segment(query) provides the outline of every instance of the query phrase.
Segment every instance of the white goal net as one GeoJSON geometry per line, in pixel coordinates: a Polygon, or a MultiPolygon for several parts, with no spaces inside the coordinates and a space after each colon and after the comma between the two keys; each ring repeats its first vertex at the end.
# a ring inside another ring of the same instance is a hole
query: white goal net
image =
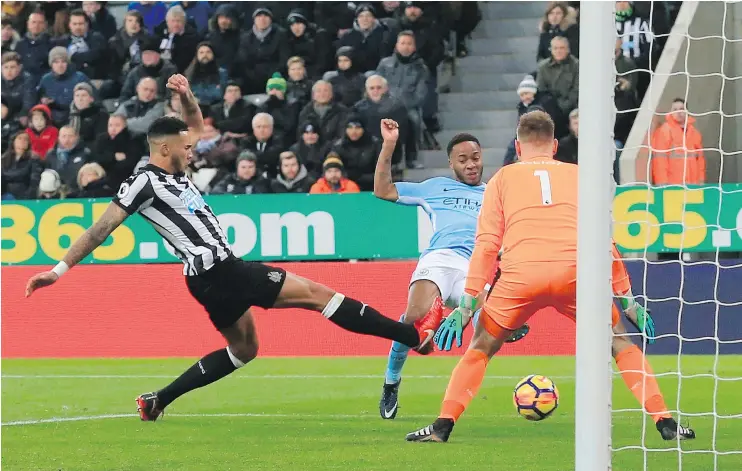
{"type": "Polygon", "coordinates": [[[680,425],[691,428],[697,436],[692,440],[663,440],[652,415],[644,409],[658,407],[651,378],[642,367],[642,384],[632,384],[631,377],[614,366],[612,405],[611,459],[614,470],[742,470],[742,233],[742,26],[742,1],[699,2],[616,2],[616,26],[615,143],[617,151],[616,176],[620,181],[613,204],[613,235],[629,270],[634,297],[649,308],[657,330],[652,345],[632,328],[630,337],[646,354],[669,413],[680,425]],[[636,391],[644,392],[639,402],[636,391]]]}

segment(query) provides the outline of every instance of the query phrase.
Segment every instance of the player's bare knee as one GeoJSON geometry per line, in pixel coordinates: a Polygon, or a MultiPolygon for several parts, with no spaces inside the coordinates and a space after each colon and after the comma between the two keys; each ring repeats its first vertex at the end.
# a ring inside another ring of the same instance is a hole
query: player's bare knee
{"type": "Polygon", "coordinates": [[[490,358],[496,354],[502,346],[504,339],[500,339],[494,336],[478,325],[475,328],[475,333],[471,343],[470,348],[478,350],[483,352],[490,358]]]}
{"type": "Polygon", "coordinates": [[[245,339],[243,342],[231,344],[228,348],[228,352],[232,360],[236,367],[240,367],[256,358],[258,354],[258,344],[256,339],[245,339]],[[235,359],[240,360],[235,363],[235,359]]]}
{"type": "Polygon", "coordinates": [[[321,313],[336,293],[335,291],[324,285],[308,280],[307,287],[308,304],[310,304],[312,309],[321,313]]]}

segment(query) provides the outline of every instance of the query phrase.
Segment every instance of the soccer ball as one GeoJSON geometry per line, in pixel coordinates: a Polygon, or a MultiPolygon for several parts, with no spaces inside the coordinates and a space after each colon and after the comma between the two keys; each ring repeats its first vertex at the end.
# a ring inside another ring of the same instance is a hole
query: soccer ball
{"type": "Polygon", "coordinates": [[[545,376],[539,375],[530,375],[520,380],[517,384],[514,390],[513,400],[517,411],[520,415],[528,420],[535,421],[540,421],[550,416],[558,406],[559,400],[559,395],[557,387],[552,380],[545,376]]]}

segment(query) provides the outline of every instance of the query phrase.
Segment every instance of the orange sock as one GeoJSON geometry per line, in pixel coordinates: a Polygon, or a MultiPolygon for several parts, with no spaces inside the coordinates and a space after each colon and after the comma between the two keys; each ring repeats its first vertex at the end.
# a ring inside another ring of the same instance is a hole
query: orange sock
{"type": "Polygon", "coordinates": [[[671,414],[668,411],[651,366],[640,349],[635,344],[618,353],[615,358],[617,366],[627,386],[641,404],[643,400],[643,406],[656,422],[664,418],[670,418],[671,414]]]}
{"type": "Polygon", "coordinates": [[[464,355],[454,369],[447,388],[439,417],[451,419],[457,421],[478,391],[484,378],[488,360],[487,355],[481,351],[469,349],[464,355]]]}

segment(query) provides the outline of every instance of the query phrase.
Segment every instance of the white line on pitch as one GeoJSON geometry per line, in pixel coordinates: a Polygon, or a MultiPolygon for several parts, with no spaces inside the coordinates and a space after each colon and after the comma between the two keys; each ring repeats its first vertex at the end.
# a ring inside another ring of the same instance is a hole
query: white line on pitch
{"type": "MultiPolygon", "coordinates": [[[[66,375],[62,374],[58,375],[20,375],[4,374],[1,379],[159,379],[171,379],[177,376],[176,374],[170,375],[66,375]]],[[[337,375],[245,375],[233,376],[234,378],[247,379],[376,379],[383,378],[383,375],[345,375],[339,374],[337,375]]],[[[448,379],[451,375],[406,375],[405,378],[414,379],[448,379]]],[[[517,380],[522,378],[522,376],[503,376],[489,375],[484,379],[505,380],[517,380]]],[[[574,380],[574,376],[549,376],[555,380],[574,380]]]]}

